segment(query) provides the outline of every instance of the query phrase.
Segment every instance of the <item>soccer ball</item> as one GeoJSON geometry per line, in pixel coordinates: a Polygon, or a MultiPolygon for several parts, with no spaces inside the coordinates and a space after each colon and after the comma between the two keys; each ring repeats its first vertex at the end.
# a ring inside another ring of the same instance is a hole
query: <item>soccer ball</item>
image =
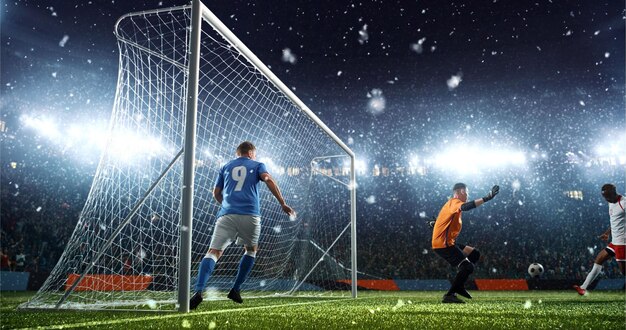
{"type": "Polygon", "coordinates": [[[544,270],[543,266],[541,264],[537,263],[533,263],[529,265],[528,270],[528,274],[529,274],[531,278],[537,278],[541,276],[543,274],[544,270]]]}

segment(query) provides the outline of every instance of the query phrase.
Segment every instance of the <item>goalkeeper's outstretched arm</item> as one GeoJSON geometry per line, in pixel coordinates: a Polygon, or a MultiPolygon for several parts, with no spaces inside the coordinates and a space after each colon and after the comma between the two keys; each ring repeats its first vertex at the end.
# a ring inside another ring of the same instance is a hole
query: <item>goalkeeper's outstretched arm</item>
{"type": "Polygon", "coordinates": [[[499,187],[498,185],[494,185],[491,190],[485,197],[471,201],[465,203],[461,205],[461,211],[467,211],[475,208],[494,198],[499,192],[499,187]]]}

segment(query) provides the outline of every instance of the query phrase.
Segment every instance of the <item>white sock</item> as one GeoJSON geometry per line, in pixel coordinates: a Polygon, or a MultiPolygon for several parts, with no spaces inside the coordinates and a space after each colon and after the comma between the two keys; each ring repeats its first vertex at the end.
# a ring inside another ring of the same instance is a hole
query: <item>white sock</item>
{"type": "Polygon", "coordinates": [[[589,272],[584,282],[581,286],[581,288],[586,290],[589,285],[593,282],[600,273],[602,270],[603,266],[598,264],[594,264],[592,270],[589,272]]]}
{"type": "Polygon", "coordinates": [[[205,258],[209,258],[216,262],[217,262],[218,258],[215,254],[211,253],[210,253],[206,252],[208,253],[203,257],[205,258]]]}

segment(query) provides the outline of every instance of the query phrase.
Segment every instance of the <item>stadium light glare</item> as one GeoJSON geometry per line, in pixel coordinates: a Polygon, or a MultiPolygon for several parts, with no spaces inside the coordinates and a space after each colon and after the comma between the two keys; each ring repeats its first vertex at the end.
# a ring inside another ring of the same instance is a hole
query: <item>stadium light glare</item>
{"type": "Polygon", "coordinates": [[[45,117],[39,118],[35,118],[28,115],[23,115],[19,118],[24,124],[27,127],[33,128],[36,132],[42,136],[55,140],[60,137],[60,133],[55,122],[50,119],[45,117]]]}
{"type": "Polygon", "coordinates": [[[94,154],[99,155],[102,150],[104,144],[99,142],[101,140],[106,142],[106,132],[99,126],[91,124],[92,125],[82,124],[72,124],[65,132],[64,137],[65,141],[62,141],[67,149],[77,146],[80,147],[76,150],[81,154],[93,155],[94,154]]]}
{"type": "Polygon", "coordinates": [[[617,136],[617,138],[611,138],[611,141],[606,141],[597,145],[594,150],[597,160],[602,163],[607,163],[610,165],[626,165],[626,135],[619,134],[615,134],[611,136],[617,136]]]}
{"type": "Polygon", "coordinates": [[[604,144],[598,145],[595,150],[597,155],[600,156],[618,157],[626,153],[626,148],[622,147],[621,148],[619,144],[613,143],[609,145],[604,144]]]}
{"type": "Polygon", "coordinates": [[[259,161],[265,164],[268,170],[271,174],[281,175],[285,173],[285,169],[284,167],[277,164],[271,158],[267,157],[260,157],[259,161]]]}
{"type": "Polygon", "coordinates": [[[601,138],[605,139],[595,147],[595,152],[597,156],[614,157],[618,158],[626,154],[626,134],[622,132],[611,132],[601,138]]]}
{"type": "Polygon", "coordinates": [[[448,149],[428,160],[427,163],[431,164],[438,168],[452,170],[466,171],[468,170],[478,172],[482,169],[489,169],[524,166],[526,163],[526,156],[523,152],[504,149],[499,150],[471,148],[461,147],[463,148],[454,148],[448,149]]]}
{"type": "Polygon", "coordinates": [[[161,156],[167,154],[167,149],[162,144],[160,140],[153,137],[144,137],[140,136],[134,132],[115,132],[112,137],[107,136],[107,134],[99,134],[95,135],[99,138],[98,144],[104,149],[108,141],[108,148],[112,151],[114,151],[110,154],[119,160],[131,162],[143,157],[150,158],[161,156]]]}
{"type": "Polygon", "coordinates": [[[70,126],[70,127],[67,131],[67,137],[71,140],[77,141],[83,138],[84,133],[81,126],[75,124],[70,126]]]}
{"type": "Polygon", "coordinates": [[[357,159],[355,162],[355,169],[357,173],[357,174],[364,175],[366,171],[367,167],[367,163],[365,160],[361,159],[357,159]]]}

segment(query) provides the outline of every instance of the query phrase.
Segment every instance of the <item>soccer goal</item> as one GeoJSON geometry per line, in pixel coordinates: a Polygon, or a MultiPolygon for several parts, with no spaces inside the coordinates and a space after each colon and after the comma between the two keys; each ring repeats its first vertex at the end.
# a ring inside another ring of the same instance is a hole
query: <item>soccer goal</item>
{"type": "MultiPolygon", "coordinates": [[[[297,217],[286,216],[267,188],[261,183],[262,229],[256,263],[248,280],[241,289],[243,298],[295,295],[356,297],[356,189],[354,153],[226,27],[198,0],[194,0],[191,5],[129,14],[119,18],[115,28],[119,49],[119,69],[117,89],[106,146],[99,163],[90,192],[75,229],[59,261],[38,293],[19,308],[52,309],[115,309],[188,311],[190,284],[195,283],[198,265],[207,251],[219,207],[212,197],[212,190],[220,167],[233,157],[239,142],[250,140],[257,146],[258,156],[278,182],[287,201],[297,212],[297,217]]],[[[225,250],[208,284],[205,300],[224,298],[234,279],[243,248],[234,244],[225,250]]]]}

